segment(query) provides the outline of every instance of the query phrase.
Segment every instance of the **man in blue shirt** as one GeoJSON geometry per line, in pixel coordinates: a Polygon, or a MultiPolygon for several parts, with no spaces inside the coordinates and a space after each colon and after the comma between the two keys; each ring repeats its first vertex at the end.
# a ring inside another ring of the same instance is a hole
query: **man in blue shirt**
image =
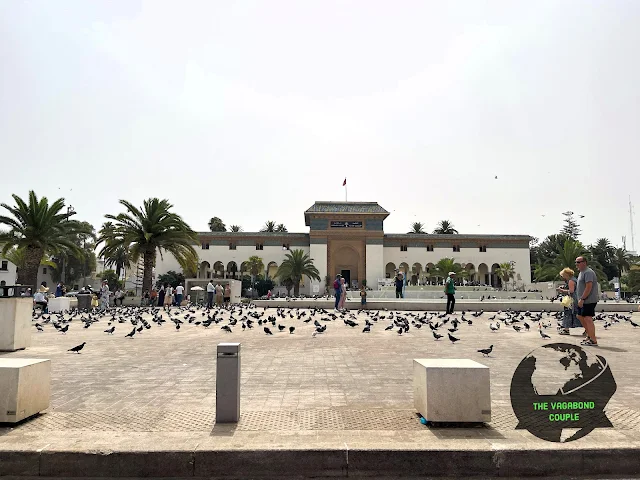
{"type": "Polygon", "coordinates": [[[398,272],[396,276],[395,283],[396,294],[396,298],[404,298],[403,293],[403,289],[404,283],[403,276],[401,272],[398,272]]]}
{"type": "Polygon", "coordinates": [[[341,275],[337,274],[333,285],[335,294],[335,304],[334,309],[338,311],[338,305],[340,301],[341,291],[341,275]]]}

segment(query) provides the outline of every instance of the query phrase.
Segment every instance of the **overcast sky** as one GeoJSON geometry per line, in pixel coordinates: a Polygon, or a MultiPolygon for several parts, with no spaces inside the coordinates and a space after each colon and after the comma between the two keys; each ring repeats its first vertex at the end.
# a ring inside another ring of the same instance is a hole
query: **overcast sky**
{"type": "Polygon", "coordinates": [[[560,229],[565,209],[586,216],[581,221],[585,243],[605,235],[616,245],[629,233],[628,194],[640,209],[640,1],[337,1],[178,1],[0,0],[0,202],[12,202],[11,193],[26,197],[29,188],[50,198],[65,197],[78,211],[77,218],[101,225],[104,213],[118,213],[122,197],[138,205],[147,197],[168,198],[194,229],[203,231],[212,215],[255,232],[268,219],[285,223],[289,230],[306,232],[303,211],[317,200],[345,200],[343,181],[347,177],[349,201],[376,201],[392,213],[384,224],[386,233],[405,233],[413,221],[423,221],[430,231],[439,219],[450,219],[461,233],[528,234],[541,238],[560,229]]]}

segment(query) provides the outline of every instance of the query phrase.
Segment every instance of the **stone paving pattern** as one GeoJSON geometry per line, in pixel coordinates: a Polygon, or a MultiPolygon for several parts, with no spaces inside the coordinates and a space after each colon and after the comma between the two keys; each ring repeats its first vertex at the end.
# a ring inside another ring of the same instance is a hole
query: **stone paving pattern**
{"type": "MultiPolygon", "coordinates": [[[[455,346],[445,338],[434,342],[430,329],[423,327],[402,335],[384,329],[390,320],[378,320],[368,334],[362,332],[366,313],[357,314],[358,327],[350,328],[340,320],[327,322],[327,331],[312,338],[313,326],[287,315],[286,321],[278,318],[278,324],[297,327],[294,334],[272,328],[274,336],[267,336],[257,322],[252,330],[242,331],[239,323],[230,334],[214,324],[208,329],[185,323],[178,332],[170,322],[149,329],[129,340],[130,324],[117,324],[114,336],[103,333],[109,320],[106,316],[86,330],[76,317],[65,336],[47,325],[43,334],[34,331],[32,348],[0,356],[52,359],[52,404],[47,413],[14,427],[0,426],[0,450],[109,448],[139,450],[230,448],[340,448],[428,449],[456,448],[468,450],[504,447],[553,450],[583,448],[640,447],[640,330],[623,321],[604,332],[601,321],[597,326],[601,345],[596,351],[607,358],[619,387],[608,406],[615,429],[598,429],[583,439],[565,444],[549,444],[522,430],[514,430],[516,422],[510,406],[509,387],[514,369],[526,354],[547,342],[579,343],[582,338],[578,329],[569,337],[556,334],[554,325],[546,330],[552,340],[543,340],[535,330],[519,333],[504,327],[496,334],[488,328],[490,313],[485,313],[470,326],[462,324],[455,346]],[[486,428],[426,428],[419,423],[412,405],[412,359],[413,358],[470,358],[491,367],[493,422],[486,428]],[[221,342],[242,343],[242,420],[236,425],[214,425],[215,399],[216,345],[221,342]],[[494,344],[494,353],[486,359],[476,350],[494,344]],[[81,354],[67,353],[67,349],[84,342],[88,342],[81,354]]],[[[634,321],[640,324],[640,314],[633,314],[634,321]]],[[[276,310],[268,310],[264,315],[274,315],[276,310]]]]}

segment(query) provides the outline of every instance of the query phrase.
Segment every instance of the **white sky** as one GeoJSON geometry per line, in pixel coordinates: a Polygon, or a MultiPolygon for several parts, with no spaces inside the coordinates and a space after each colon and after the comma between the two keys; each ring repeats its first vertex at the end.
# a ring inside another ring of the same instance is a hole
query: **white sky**
{"type": "Polygon", "coordinates": [[[450,219],[461,233],[530,234],[541,238],[560,229],[565,209],[586,215],[581,221],[585,243],[605,235],[616,245],[629,233],[628,194],[640,208],[640,28],[640,1],[331,1],[64,1],[0,0],[0,201],[12,203],[11,192],[25,197],[30,189],[54,199],[63,196],[77,209],[77,218],[101,226],[104,213],[118,213],[120,197],[138,204],[151,195],[169,199],[195,230],[205,230],[212,215],[253,232],[269,219],[285,223],[290,231],[305,231],[303,211],[316,200],[344,200],[343,178],[347,177],[350,200],[376,201],[392,213],[385,223],[386,233],[405,233],[412,221],[423,221],[430,231],[440,219],[450,219]]]}

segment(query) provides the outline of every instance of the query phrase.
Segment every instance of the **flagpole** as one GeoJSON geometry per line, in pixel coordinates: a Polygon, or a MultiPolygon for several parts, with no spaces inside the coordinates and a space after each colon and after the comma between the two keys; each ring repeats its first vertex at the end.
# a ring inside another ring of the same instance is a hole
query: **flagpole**
{"type": "Polygon", "coordinates": [[[345,202],[347,202],[347,185],[345,185],[345,202]]]}

